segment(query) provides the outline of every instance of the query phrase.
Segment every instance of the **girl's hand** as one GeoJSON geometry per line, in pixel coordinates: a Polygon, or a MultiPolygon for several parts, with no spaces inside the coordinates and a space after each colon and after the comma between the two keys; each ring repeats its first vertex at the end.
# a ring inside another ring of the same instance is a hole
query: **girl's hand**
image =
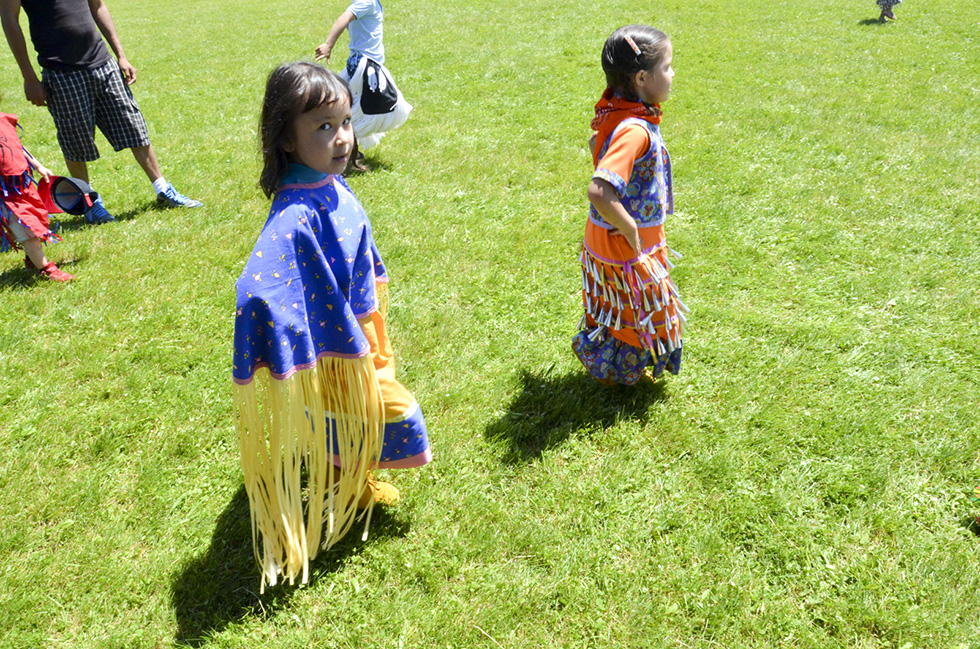
{"type": "Polygon", "coordinates": [[[38,163],[35,165],[37,173],[44,179],[50,180],[55,174],[49,169],[38,163]]]}
{"type": "Polygon", "coordinates": [[[593,178],[588,188],[588,198],[597,211],[613,228],[612,232],[625,237],[628,243],[638,257],[642,254],[643,246],[642,239],[636,222],[622,204],[612,185],[603,179],[593,178]]]}
{"type": "Polygon", "coordinates": [[[37,160],[25,147],[23,151],[28,162],[32,169],[44,179],[49,179],[55,175],[51,170],[47,168],[37,160]]]}
{"type": "Polygon", "coordinates": [[[332,47],[325,42],[319,46],[315,50],[315,61],[325,60],[329,64],[332,47]]]}
{"type": "Polygon", "coordinates": [[[636,258],[642,256],[643,248],[643,244],[638,229],[634,228],[628,232],[624,232],[618,229],[612,230],[613,234],[625,237],[628,243],[635,253],[636,258]]]}

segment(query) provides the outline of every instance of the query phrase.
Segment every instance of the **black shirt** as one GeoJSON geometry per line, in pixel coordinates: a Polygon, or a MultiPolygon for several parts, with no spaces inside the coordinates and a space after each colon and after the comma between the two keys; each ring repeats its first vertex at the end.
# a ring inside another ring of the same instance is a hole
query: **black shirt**
{"type": "Polygon", "coordinates": [[[31,40],[38,55],[38,63],[45,69],[64,70],[92,69],[103,65],[110,60],[110,54],[102,39],[91,12],[88,0],[21,0],[21,5],[28,17],[31,40]]]}

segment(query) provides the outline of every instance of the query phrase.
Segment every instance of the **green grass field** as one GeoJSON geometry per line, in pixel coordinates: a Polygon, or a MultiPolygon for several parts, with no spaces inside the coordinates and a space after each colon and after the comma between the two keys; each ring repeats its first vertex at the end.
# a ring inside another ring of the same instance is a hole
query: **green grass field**
{"type": "MultiPolygon", "coordinates": [[[[980,646],[980,544],[970,492],[979,479],[980,353],[980,42],[969,2],[910,0],[896,9],[899,21],[881,26],[873,0],[784,3],[765,0],[628,2],[386,1],[387,64],[416,113],[368,155],[376,170],[350,180],[370,215],[392,279],[390,325],[402,377],[426,411],[436,462],[387,476],[402,490],[402,504],[378,514],[368,541],[353,537],[317,558],[308,587],[276,587],[259,596],[230,402],[234,284],[268,211],[258,187],[257,117],[265,76],[278,62],[308,58],[346,4],[244,0],[110,2],[117,29],[140,78],[134,87],[167,178],[206,206],[194,211],[157,211],[148,183],[127,151],[115,154],[104,140],[91,178],[119,222],[96,228],[71,215],[60,219],[64,241],[46,253],[79,279],[66,287],[33,279],[12,252],[0,261],[0,647],[403,648],[767,647],[960,648],[980,646]],[[674,275],[692,312],[682,375],[629,390],[591,383],[568,347],[581,313],[578,259],[591,166],[586,143],[593,104],[604,86],[598,53],[611,30],[632,21],[654,24],[673,36],[675,80],[662,128],[674,162],[677,213],[667,225],[671,246],[685,254],[674,275]]],[[[47,110],[27,105],[13,57],[2,47],[2,110],[20,115],[25,145],[56,173],[65,171],[47,110]]],[[[346,36],[331,67],[344,64],[346,36]]]]}

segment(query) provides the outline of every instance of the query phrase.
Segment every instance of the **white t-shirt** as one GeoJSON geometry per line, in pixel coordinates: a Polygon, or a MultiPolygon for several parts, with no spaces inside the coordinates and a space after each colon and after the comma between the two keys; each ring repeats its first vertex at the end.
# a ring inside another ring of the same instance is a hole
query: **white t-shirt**
{"type": "Polygon", "coordinates": [[[357,52],[379,63],[384,64],[383,27],[383,9],[379,0],[354,0],[348,8],[356,17],[348,26],[350,40],[349,47],[352,52],[357,52]]]}

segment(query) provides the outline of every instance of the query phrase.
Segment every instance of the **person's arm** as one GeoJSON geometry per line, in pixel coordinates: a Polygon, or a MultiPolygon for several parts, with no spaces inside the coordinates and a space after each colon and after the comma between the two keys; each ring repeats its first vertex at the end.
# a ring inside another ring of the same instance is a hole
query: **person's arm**
{"type": "Polygon", "coordinates": [[[626,210],[619,198],[614,187],[609,182],[594,177],[589,184],[588,193],[588,198],[602,218],[615,228],[618,233],[624,236],[638,257],[642,253],[643,245],[635,219],[626,210]]]}
{"type": "Polygon", "coordinates": [[[24,82],[25,97],[33,104],[39,106],[44,106],[46,102],[46,95],[43,87],[32,65],[28,52],[25,38],[19,22],[19,16],[21,5],[20,0],[0,0],[0,22],[10,49],[20,69],[24,82]]]}
{"type": "MultiPolygon", "coordinates": [[[[616,135],[597,165],[597,171],[602,169],[604,176],[624,185],[631,178],[634,162],[648,151],[650,144],[649,136],[643,127],[630,125],[616,135]]],[[[593,176],[588,189],[589,200],[603,219],[615,228],[618,233],[624,236],[638,256],[642,253],[643,246],[637,223],[622,204],[617,188],[612,182],[601,177],[593,176]]]]}
{"type": "Polygon", "coordinates": [[[136,82],[136,69],[128,62],[115,28],[114,23],[104,0],[88,0],[91,13],[98,28],[106,40],[117,59],[119,67],[128,86],[136,82]]]}
{"type": "Polygon", "coordinates": [[[48,178],[54,175],[52,171],[45,167],[24,147],[24,152],[27,159],[31,166],[44,178],[48,178]]]}
{"type": "Polygon", "coordinates": [[[315,60],[319,61],[325,59],[328,64],[329,62],[332,50],[339,37],[352,21],[356,20],[355,14],[347,9],[335,22],[331,29],[326,41],[315,49],[315,60]]]}

